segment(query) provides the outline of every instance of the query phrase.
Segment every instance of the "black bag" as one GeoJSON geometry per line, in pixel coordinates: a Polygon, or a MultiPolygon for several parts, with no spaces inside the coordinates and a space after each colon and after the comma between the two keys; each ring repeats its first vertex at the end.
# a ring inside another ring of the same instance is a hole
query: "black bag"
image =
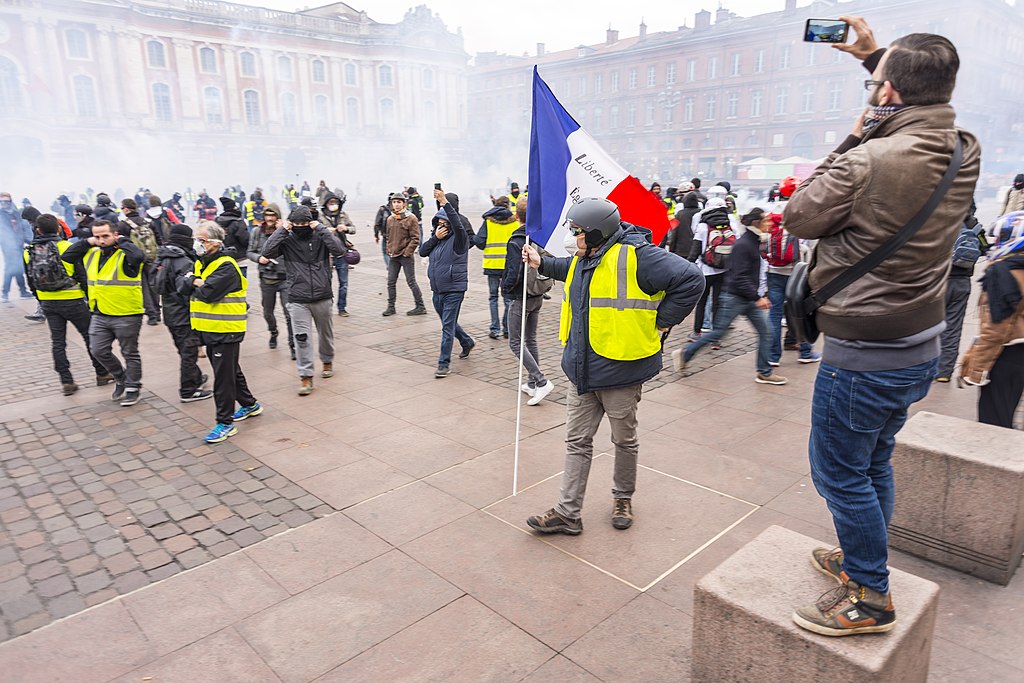
{"type": "Polygon", "coordinates": [[[939,184],[922,208],[900,230],[872,252],[815,292],[811,291],[809,281],[810,265],[804,262],[795,264],[786,287],[784,308],[788,323],[800,342],[814,343],[820,334],[815,319],[816,311],[832,297],[892,256],[908,242],[935,210],[945,195],[960,169],[963,159],[963,139],[958,135],[949,166],[939,184]]]}
{"type": "Polygon", "coordinates": [[[38,291],[53,292],[70,289],[76,286],[77,282],[68,274],[56,243],[52,241],[36,242],[26,247],[29,256],[28,267],[33,287],[38,291]]]}

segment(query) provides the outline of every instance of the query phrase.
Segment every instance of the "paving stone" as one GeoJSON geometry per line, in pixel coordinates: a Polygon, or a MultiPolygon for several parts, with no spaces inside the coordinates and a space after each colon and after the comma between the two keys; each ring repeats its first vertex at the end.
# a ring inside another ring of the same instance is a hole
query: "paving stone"
{"type": "Polygon", "coordinates": [[[197,546],[197,540],[190,536],[182,534],[165,540],[162,543],[163,547],[169,552],[176,555],[197,546]]]}
{"type": "Polygon", "coordinates": [[[200,565],[212,559],[212,555],[201,548],[193,548],[175,556],[175,560],[185,569],[190,569],[200,565]]]}
{"type": "Polygon", "coordinates": [[[78,577],[90,573],[100,566],[99,558],[94,555],[90,554],[71,561],[67,563],[67,568],[72,577],[78,577]]]}
{"type": "Polygon", "coordinates": [[[150,530],[151,535],[158,540],[162,540],[176,536],[182,532],[181,528],[175,524],[169,523],[165,523],[152,527],[150,530]]]}
{"type": "Polygon", "coordinates": [[[238,517],[231,517],[216,524],[216,528],[226,534],[232,534],[247,527],[246,521],[238,517]]]}
{"type": "Polygon", "coordinates": [[[134,555],[128,552],[122,552],[102,560],[102,564],[112,576],[118,576],[139,567],[138,561],[134,555]]]}
{"type": "Polygon", "coordinates": [[[139,523],[146,527],[150,527],[151,528],[170,520],[167,514],[161,510],[155,510],[153,511],[144,513],[139,515],[138,518],[139,523]]]}
{"type": "Polygon", "coordinates": [[[152,582],[157,582],[175,575],[182,571],[181,567],[176,563],[172,562],[148,571],[147,574],[152,582]]]}
{"type": "Polygon", "coordinates": [[[60,563],[55,560],[48,560],[27,568],[26,573],[31,582],[38,582],[61,573],[63,570],[60,563]]]}
{"type": "Polygon", "coordinates": [[[143,554],[138,557],[139,565],[145,570],[151,570],[164,565],[172,561],[172,556],[162,549],[157,549],[143,554]]]}
{"type": "Polygon", "coordinates": [[[240,549],[240,546],[234,541],[230,539],[227,539],[208,548],[209,552],[216,557],[222,557],[240,549]]]}
{"type": "Polygon", "coordinates": [[[111,577],[105,570],[101,569],[94,572],[76,578],[74,582],[77,589],[81,594],[87,594],[94,593],[105,588],[111,584],[111,577]]]}
{"type": "Polygon", "coordinates": [[[38,582],[34,586],[34,591],[44,598],[52,598],[63,594],[73,590],[74,586],[69,578],[65,574],[60,574],[38,582]]]}
{"type": "Polygon", "coordinates": [[[237,543],[241,547],[245,547],[264,540],[265,536],[261,533],[252,528],[246,528],[231,535],[231,539],[237,543]]]}

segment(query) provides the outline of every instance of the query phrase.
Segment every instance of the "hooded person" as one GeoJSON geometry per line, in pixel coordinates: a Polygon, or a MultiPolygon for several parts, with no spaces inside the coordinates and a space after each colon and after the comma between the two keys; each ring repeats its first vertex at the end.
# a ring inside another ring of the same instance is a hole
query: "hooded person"
{"type": "MultiPolygon", "coordinates": [[[[716,228],[724,228],[723,232],[733,230],[730,214],[722,197],[713,197],[708,199],[705,209],[694,217],[693,239],[688,260],[697,263],[705,279],[706,285],[694,313],[694,325],[690,340],[694,341],[700,337],[705,326],[707,302],[711,301],[712,321],[719,308],[720,296],[725,277],[726,267],[712,265],[705,256],[709,246],[709,233],[716,228]]],[[[735,230],[730,237],[735,243],[735,230]]],[[[725,234],[727,240],[731,235],[725,234]]],[[[718,348],[717,344],[712,348],[718,348]]]]}
{"type": "Polygon", "coordinates": [[[258,264],[263,314],[270,336],[268,344],[270,349],[276,349],[278,344],[278,326],[275,312],[276,304],[279,298],[286,323],[288,344],[291,352],[291,360],[296,360],[295,347],[291,318],[288,308],[288,294],[287,271],[279,259],[271,259],[261,254],[270,237],[283,223],[283,217],[279,205],[275,203],[268,203],[262,213],[263,221],[251,235],[247,255],[250,260],[258,264]]]}
{"type": "Polygon", "coordinates": [[[2,301],[9,301],[10,286],[13,281],[17,284],[22,298],[32,298],[31,292],[26,288],[22,252],[25,246],[33,240],[32,226],[22,216],[22,211],[16,207],[9,193],[0,192],[0,250],[3,256],[4,266],[2,288],[2,301]]]}
{"type": "Polygon", "coordinates": [[[76,225],[74,214],[74,207],[69,197],[65,194],[61,194],[55,201],[52,207],[54,213],[61,217],[70,228],[74,229],[76,225]]]}
{"type": "Polygon", "coordinates": [[[93,216],[93,209],[89,204],[79,204],[74,207],[75,212],[76,224],[73,237],[76,239],[87,239],[92,236],[91,227],[95,219],[93,216]]]}
{"type": "Polygon", "coordinates": [[[93,212],[94,218],[96,221],[104,220],[108,221],[115,225],[119,222],[118,212],[114,206],[110,197],[107,193],[100,192],[96,197],[96,205],[93,212]]]}
{"type": "Polygon", "coordinates": [[[667,233],[666,244],[668,250],[684,258],[688,258],[693,239],[693,219],[701,211],[699,200],[691,191],[683,196],[681,209],[676,213],[677,226],[667,233]]]}
{"type": "Polygon", "coordinates": [[[159,244],[166,243],[172,225],[180,223],[174,213],[164,207],[160,197],[156,195],[150,195],[148,200],[149,206],[146,210],[146,216],[150,221],[151,228],[152,228],[159,244]]]}
{"type": "Polygon", "coordinates": [[[507,196],[499,196],[494,201],[494,206],[482,215],[483,222],[473,239],[473,245],[484,251],[483,270],[488,279],[489,294],[490,322],[489,337],[496,340],[500,334],[507,339],[509,335],[508,330],[508,308],[510,300],[506,294],[501,291],[501,284],[506,258],[508,240],[519,226],[516,216],[509,208],[509,200],[507,196]],[[499,293],[503,300],[504,308],[499,318],[499,293]]]}
{"type": "Polygon", "coordinates": [[[189,276],[194,271],[194,264],[198,257],[194,249],[193,233],[189,225],[177,223],[170,226],[166,241],[160,247],[157,255],[155,288],[161,299],[164,324],[168,329],[179,355],[179,398],[182,403],[192,402],[212,398],[213,392],[204,388],[207,379],[198,366],[200,342],[198,334],[192,328],[190,320],[189,297],[178,290],[179,279],[189,276]]]}
{"type": "Polygon", "coordinates": [[[182,194],[179,192],[175,192],[170,200],[169,200],[162,205],[171,213],[172,213],[179,223],[183,222],[185,218],[185,211],[183,205],[181,204],[182,194]]]}
{"type": "MultiPolygon", "coordinates": [[[[346,212],[342,210],[343,203],[342,199],[328,189],[323,195],[323,201],[320,214],[322,224],[333,230],[343,248],[345,254],[351,246],[346,236],[356,232],[355,226],[346,212]]],[[[344,317],[348,317],[347,306],[347,295],[350,263],[343,256],[333,258],[333,264],[338,277],[338,286],[336,306],[338,315],[344,317]]]]}
{"type": "Polygon", "coordinates": [[[1013,212],[1024,210],[1024,173],[1020,173],[1015,176],[1012,185],[1008,191],[1003,203],[1000,216],[1013,212]]]}
{"type": "Polygon", "coordinates": [[[243,277],[247,277],[247,266],[242,264],[246,258],[246,253],[249,241],[249,233],[247,225],[242,218],[240,209],[235,201],[227,196],[219,198],[223,208],[222,213],[217,217],[215,223],[225,230],[225,239],[222,247],[225,253],[236,259],[242,272],[243,277]]]}

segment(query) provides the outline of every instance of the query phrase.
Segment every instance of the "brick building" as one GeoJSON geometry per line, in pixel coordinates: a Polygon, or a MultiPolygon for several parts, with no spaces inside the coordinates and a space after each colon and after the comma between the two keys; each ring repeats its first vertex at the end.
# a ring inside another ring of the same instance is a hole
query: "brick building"
{"type": "Polygon", "coordinates": [[[480,146],[496,138],[523,155],[529,140],[532,69],[534,65],[571,114],[637,177],[671,183],[696,175],[712,178],[743,178],[741,162],[760,157],[778,160],[794,156],[815,159],[825,156],[846,136],[867,101],[863,81],[870,76],[848,56],[826,45],[802,43],[804,20],[849,14],[866,16],[882,46],[899,36],[920,31],[944,34],[957,45],[962,63],[954,101],[961,125],[979,135],[983,145],[985,170],[1002,175],[1016,170],[1024,156],[1024,70],[1010,66],[1024,63],[1024,8],[1000,0],[856,0],[849,2],[820,1],[798,9],[794,0],[776,0],[781,10],[744,19],[724,9],[697,12],[692,27],[650,34],[642,24],[638,35],[620,39],[618,31],[608,29],[605,42],[547,54],[541,44],[534,56],[479,55],[469,77],[470,136],[480,146]]]}

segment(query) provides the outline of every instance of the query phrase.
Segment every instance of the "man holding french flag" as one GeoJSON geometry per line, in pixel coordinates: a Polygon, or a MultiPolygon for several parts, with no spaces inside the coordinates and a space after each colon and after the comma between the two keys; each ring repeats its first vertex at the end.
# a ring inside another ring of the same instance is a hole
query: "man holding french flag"
{"type": "Polygon", "coordinates": [[[564,348],[561,366],[572,385],[567,393],[566,456],[560,499],[555,507],[526,521],[536,532],[578,534],[583,530],[581,511],[593,453],[593,438],[604,415],[608,414],[615,451],[611,523],[616,529],[628,529],[633,520],[631,501],[635,488],[638,456],[637,411],[643,384],[662,370],[662,335],[689,315],[704,289],[704,279],[696,265],[655,245],[669,228],[663,205],[599,147],[559,103],[535,69],[526,235],[551,253],[568,255],[543,257],[527,243],[522,259],[545,276],[564,282],[559,335],[564,348]],[[571,254],[564,240],[568,231],[576,240],[571,254]]]}

